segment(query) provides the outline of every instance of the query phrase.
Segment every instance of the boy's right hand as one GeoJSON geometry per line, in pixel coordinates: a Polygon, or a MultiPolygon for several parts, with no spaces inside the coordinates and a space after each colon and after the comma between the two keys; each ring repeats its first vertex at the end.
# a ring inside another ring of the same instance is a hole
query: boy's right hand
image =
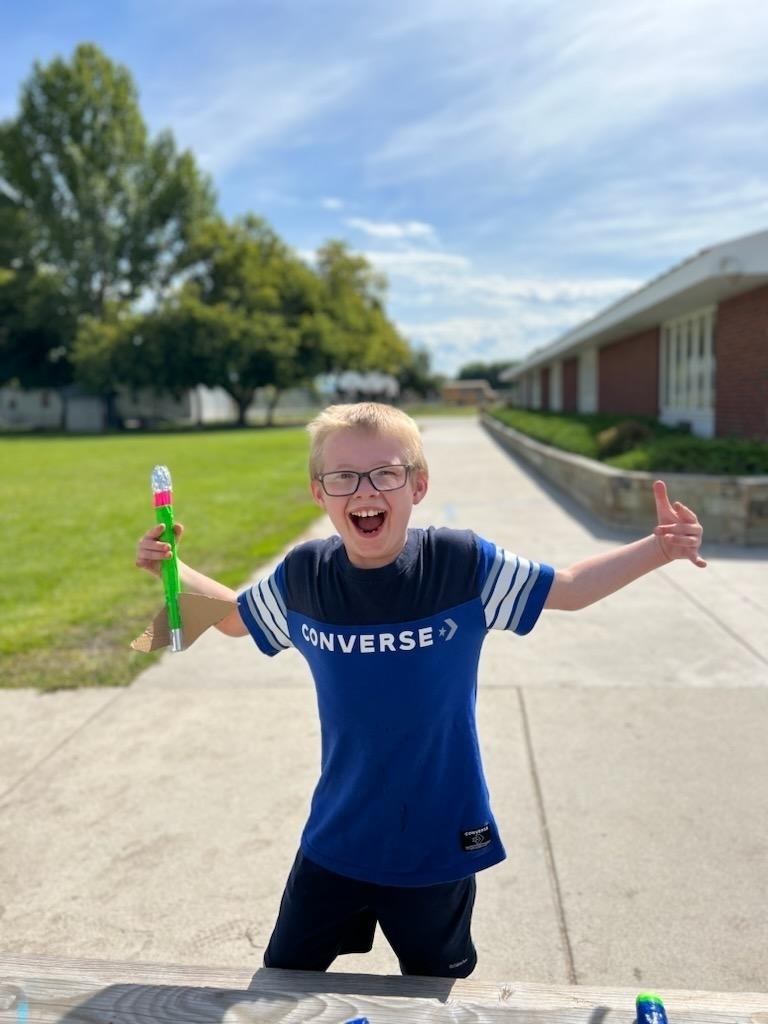
{"type": "MultiPolygon", "coordinates": [[[[157,576],[161,576],[161,568],[162,562],[171,557],[171,545],[159,539],[162,535],[165,528],[163,524],[156,524],[141,537],[137,545],[135,564],[138,568],[144,569],[157,576]]],[[[184,529],[180,523],[174,523],[174,529],[177,545],[180,540],[184,529]]]]}

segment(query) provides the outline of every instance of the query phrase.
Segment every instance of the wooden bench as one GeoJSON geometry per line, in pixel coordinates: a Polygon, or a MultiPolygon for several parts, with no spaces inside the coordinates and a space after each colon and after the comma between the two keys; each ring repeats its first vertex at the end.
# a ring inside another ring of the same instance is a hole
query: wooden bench
{"type": "MultiPolygon", "coordinates": [[[[340,1024],[363,1015],[373,1024],[471,1024],[619,1024],[633,1024],[636,989],[556,986],[518,982],[493,983],[337,973],[311,973],[260,969],[256,971],[55,958],[19,955],[0,955],[0,1022],[14,1024],[243,1024],[254,1021],[275,1024],[340,1024]]],[[[768,1024],[768,995],[758,993],[673,991],[662,991],[670,1024],[768,1024]]]]}

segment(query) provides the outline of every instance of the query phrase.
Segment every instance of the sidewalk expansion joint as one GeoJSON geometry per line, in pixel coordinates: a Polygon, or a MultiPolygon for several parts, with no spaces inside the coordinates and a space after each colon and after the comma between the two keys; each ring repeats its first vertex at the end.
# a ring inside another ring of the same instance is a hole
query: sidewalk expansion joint
{"type": "Polygon", "coordinates": [[[694,596],[665,572],[660,573],[666,581],[712,621],[725,633],[763,664],[768,665],[768,658],[716,615],[708,605],[694,596]]]}
{"type": "Polygon", "coordinates": [[[556,918],[565,960],[567,983],[574,985],[578,984],[573,952],[568,930],[561,888],[544,802],[542,789],[535,756],[529,719],[522,688],[516,687],[526,750],[534,793],[537,816],[544,847],[546,868],[555,907],[556,918]]]}
{"type": "Polygon", "coordinates": [[[0,794],[0,805],[17,789],[58,753],[78,735],[128,691],[127,687],[121,689],[112,698],[100,707],[62,739],[50,750],[30,767],[0,794]]]}

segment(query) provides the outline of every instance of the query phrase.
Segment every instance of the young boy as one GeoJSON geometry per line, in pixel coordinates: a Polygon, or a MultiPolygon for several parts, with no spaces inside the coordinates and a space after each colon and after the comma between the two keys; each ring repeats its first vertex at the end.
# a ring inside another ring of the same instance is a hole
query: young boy
{"type": "MultiPolygon", "coordinates": [[[[302,544],[291,550],[273,572],[239,595],[179,562],[181,581],[188,590],[237,601],[237,608],[217,625],[227,636],[251,635],[260,650],[271,656],[293,645],[307,660],[316,686],[322,738],[321,774],[263,963],[270,967],[324,971],[340,953],[369,951],[377,921],[407,974],[467,977],[477,960],[470,932],[476,874],[506,857],[490,806],[476,732],[475,705],[479,651],[489,628],[528,634],[544,608],[573,610],[585,607],[674,559],[688,559],[701,568],[701,527],[694,513],[679,503],[670,504],[663,482],[654,483],[658,524],[651,535],[561,570],[519,557],[464,529],[408,529],[411,510],[427,495],[428,471],[417,424],[402,411],[375,402],[327,407],[310,425],[310,486],[314,500],[328,514],[338,536],[302,544]]],[[[135,564],[156,573],[170,550],[156,525],[139,542],[135,564]]]]}

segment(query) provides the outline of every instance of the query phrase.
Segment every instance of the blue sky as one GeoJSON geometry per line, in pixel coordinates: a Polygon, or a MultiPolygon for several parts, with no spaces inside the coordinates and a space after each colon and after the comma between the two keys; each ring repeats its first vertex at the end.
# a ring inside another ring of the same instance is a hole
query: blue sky
{"type": "Polygon", "coordinates": [[[132,72],[150,132],[168,128],[213,179],[222,213],[229,218],[251,211],[264,217],[290,246],[308,258],[329,238],[342,238],[388,276],[388,313],[413,344],[430,350],[434,371],[451,374],[468,361],[520,358],[705,246],[768,227],[768,4],[763,0],[597,0],[580,4],[563,0],[274,0],[71,0],[65,3],[30,0],[3,7],[0,118],[16,114],[20,87],[35,62],[70,56],[78,42],[91,41],[132,72]]]}

